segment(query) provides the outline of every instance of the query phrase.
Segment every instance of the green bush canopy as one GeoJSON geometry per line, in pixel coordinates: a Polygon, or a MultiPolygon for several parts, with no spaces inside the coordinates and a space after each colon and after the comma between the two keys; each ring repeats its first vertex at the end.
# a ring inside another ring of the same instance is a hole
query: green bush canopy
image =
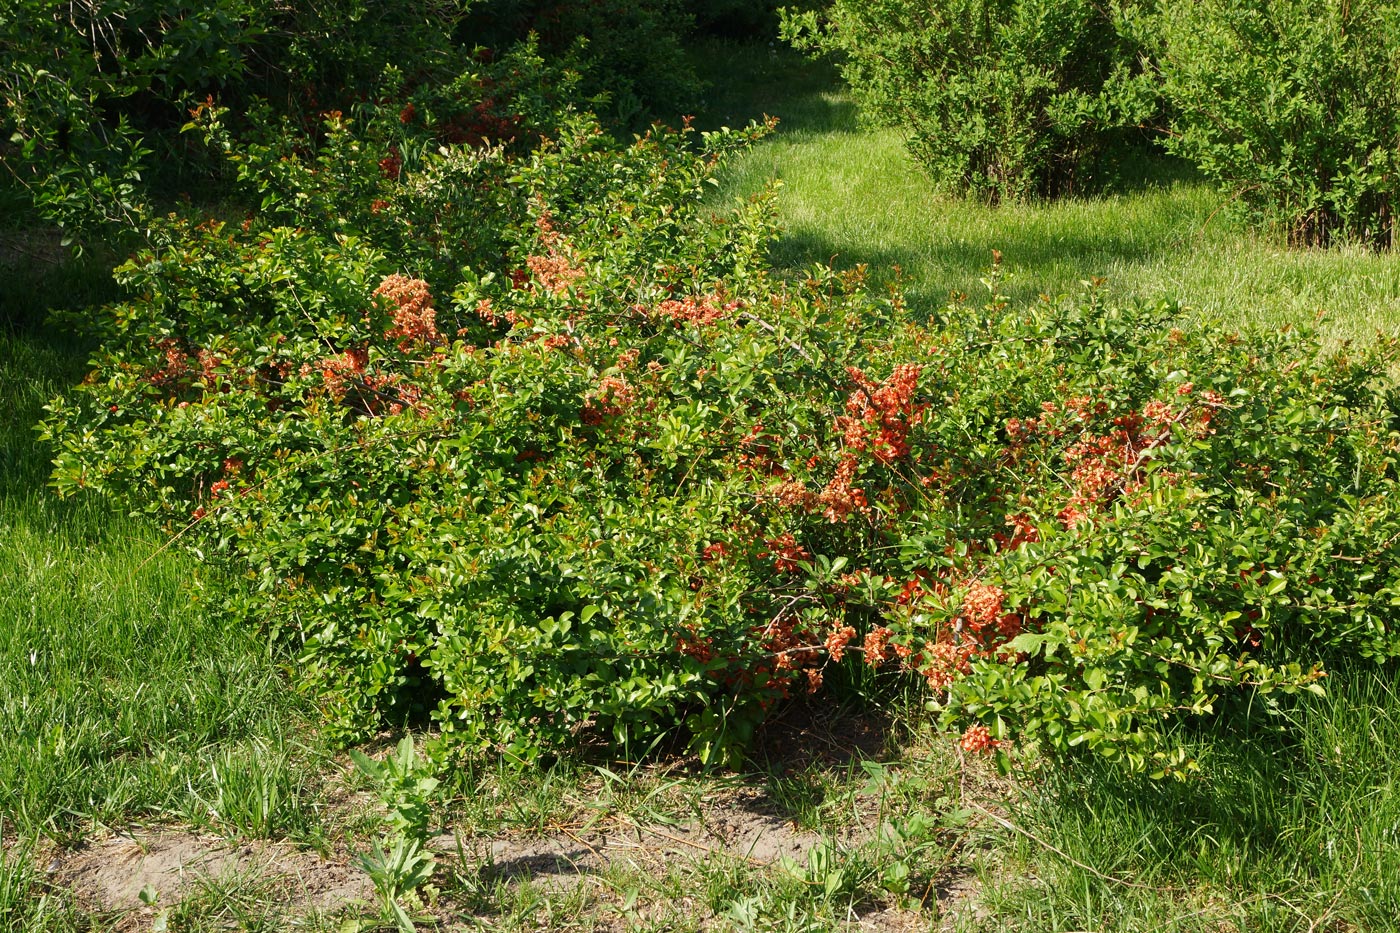
{"type": "Polygon", "coordinates": [[[1091,0],[936,0],[932,3],[903,0],[837,0],[824,10],[787,13],[783,34],[800,49],[833,57],[868,119],[901,128],[908,136],[908,150],[938,186],[994,200],[1059,195],[1079,190],[1132,140],[1125,130],[1144,121],[1154,112],[1156,99],[1130,24],[1149,4],[1132,0],[1102,3],[1091,0]]]}
{"type": "Polygon", "coordinates": [[[404,717],[429,716],[459,748],[500,748],[522,758],[598,737],[637,750],[679,730],[708,759],[738,752],[775,703],[863,667],[918,679],[974,750],[1028,737],[1058,751],[1083,746],[1161,774],[1187,765],[1167,726],[1232,699],[1320,687],[1324,657],[1400,654],[1392,619],[1400,588],[1394,399],[1379,388],[1395,347],[1330,354],[1297,333],[1243,338],[1209,328],[1173,329],[1169,309],[1116,309],[1095,292],[1065,304],[954,306],[912,324],[898,296],[873,297],[856,274],[817,269],[789,284],[765,272],[772,196],[717,214],[703,198],[719,164],[763,128],[704,137],[660,129],[621,145],[584,115],[559,114],[548,141],[525,155],[486,145],[429,146],[428,99],[405,120],[401,105],[328,118],[319,141],[241,142],[214,108],[195,123],[266,209],[239,223],[164,221],[161,242],[117,270],[130,298],[103,315],[104,345],[72,401],[54,401],[44,432],[59,448],[55,482],[62,492],[93,486],[123,497],[243,577],[227,606],[296,648],[296,670],[347,738],[404,717]]]}
{"type": "MultiPolygon", "coordinates": [[[[1327,352],[1304,333],[1240,335],[1175,322],[1173,308],[1118,308],[1094,288],[1073,300],[1012,307],[991,288],[985,304],[956,303],[915,322],[898,291],[876,296],[857,272],[814,268],[788,282],[769,273],[773,192],[722,210],[708,196],[724,162],[772,127],[704,134],[658,126],[627,141],[612,136],[533,43],[412,72],[386,61],[349,105],[289,109],[254,95],[182,97],[208,79],[172,40],[55,80],[39,65],[11,76],[25,96],[13,157],[74,220],[119,228],[142,245],[115,271],[125,299],[95,314],[91,375],[53,403],[41,431],[55,447],[55,488],[108,492],[232,572],[222,606],[286,646],[294,676],[318,698],[334,733],[347,740],[412,719],[434,722],[450,749],[501,751],[520,760],[600,740],[634,753],[680,735],[707,761],[740,754],[756,727],[786,697],[890,679],[918,683],[970,751],[1030,740],[1055,753],[1086,749],[1160,775],[1191,767],[1172,726],[1232,703],[1259,714],[1288,692],[1322,689],[1328,659],[1400,655],[1400,508],[1393,342],[1327,352]],[[97,144],[104,126],[132,142],[125,155],[176,138],[225,182],[216,212],[181,202],[165,212],[135,210],[134,178],[105,171],[97,144]],[[166,136],[136,125],[143,93],[182,115],[166,136]]],[[[966,23],[970,36],[1007,38],[975,86],[1010,80],[1006,62],[1046,62],[1016,119],[1089,127],[1117,64],[1068,80],[1086,7],[1025,3],[1006,26],[966,23]],[[1040,22],[1052,51],[1026,58],[1040,22]]],[[[273,40],[217,5],[161,14],[166,35],[205,21],[221,49],[273,40]]],[[[1005,196],[1047,178],[986,156],[964,164],[1005,196]]]]}
{"type": "Polygon", "coordinates": [[[1400,205],[1400,4],[1390,0],[1253,0],[1203,0],[1165,5],[1158,21],[1162,86],[1176,116],[1165,146],[1193,161],[1254,224],[1285,229],[1291,244],[1323,246],[1338,240],[1394,248],[1400,205]]]}

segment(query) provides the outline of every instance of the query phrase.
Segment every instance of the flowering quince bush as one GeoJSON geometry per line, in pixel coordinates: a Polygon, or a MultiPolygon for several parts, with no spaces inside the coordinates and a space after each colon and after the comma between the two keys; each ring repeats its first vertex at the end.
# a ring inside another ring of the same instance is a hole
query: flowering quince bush
{"type": "Polygon", "coordinates": [[[104,346],[74,399],[54,401],[43,431],[58,447],[54,482],[61,492],[92,486],[118,494],[245,578],[229,606],[299,650],[296,672],[346,739],[403,716],[430,715],[453,746],[528,757],[594,736],[641,747],[680,728],[707,761],[737,752],[776,702],[822,685],[833,665],[866,665],[921,681],[970,752],[1027,739],[1055,752],[1083,747],[1160,774],[1187,766],[1168,725],[1235,699],[1321,688],[1326,657],[1400,655],[1396,406],[1385,379],[1394,345],[1324,354],[1306,334],[1235,335],[1172,327],[1172,309],[1115,309],[1094,288],[1080,299],[1025,308],[961,302],[914,323],[897,293],[872,295],[858,270],[778,283],[765,273],[772,196],[717,214],[702,199],[722,157],[763,130],[694,137],[660,128],[622,146],[584,116],[567,116],[529,152],[468,143],[422,148],[383,169],[390,114],[353,124],[333,119],[318,150],[276,155],[207,129],[270,206],[241,225],[170,219],[163,244],[118,270],[130,300],[107,310],[104,346]]]}

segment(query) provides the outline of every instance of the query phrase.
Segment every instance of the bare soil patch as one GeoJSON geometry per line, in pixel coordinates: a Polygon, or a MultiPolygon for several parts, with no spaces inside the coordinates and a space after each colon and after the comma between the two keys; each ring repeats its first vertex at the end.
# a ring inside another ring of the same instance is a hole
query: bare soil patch
{"type": "Polygon", "coordinates": [[[280,906],[291,914],[331,913],[372,900],[373,889],[366,875],[354,866],[328,860],[285,844],[265,842],[232,843],[224,839],[176,830],[155,830],[138,834],[120,834],[56,855],[50,874],[56,883],[71,890],[79,903],[91,911],[118,913],[139,912],[144,906],[140,893],[147,888],[156,892],[161,906],[171,906],[212,883],[246,878],[269,886],[280,906]]]}
{"type": "Polygon", "coordinates": [[[569,887],[581,877],[602,872],[616,864],[648,872],[680,860],[693,861],[714,857],[734,859],[758,866],[776,865],[784,856],[801,862],[821,838],[764,808],[758,792],[738,791],[705,803],[698,814],[689,820],[672,823],[639,823],[626,816],[613,816],[592,825],[558,829],[546,834],[515,834],[486,839],[466,839],[449,833],[433,840],[432,847],[444,853],[456,853],[459,844],[467,856],[481,860],[488,877],[511,880],[529,879],[546,887],[569,887]]]}

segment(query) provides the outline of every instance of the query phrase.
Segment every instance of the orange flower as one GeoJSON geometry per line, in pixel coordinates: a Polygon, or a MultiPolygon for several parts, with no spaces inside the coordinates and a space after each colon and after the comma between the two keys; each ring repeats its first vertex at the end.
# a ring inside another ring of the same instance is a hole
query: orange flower
{"type": "Polygon", "coordinates": [[[999,747],[1001,743],[991,737],[989,730],[984,725],[976,724],[969,727],[963,734],[960,744],[963,750],[969,753],[988,753],[999,747]]]}
{"type": "Polygon", "coordinates": [[[394,307],[392,313],[394,324],[385,336],[403,338],[404,344],[416,340],[431,343],[440,339],[436,326],[436,315],[428,285],[425,281],[396,273],[385,278],[374,292],[374,296],[387,298],[394,307]]]}

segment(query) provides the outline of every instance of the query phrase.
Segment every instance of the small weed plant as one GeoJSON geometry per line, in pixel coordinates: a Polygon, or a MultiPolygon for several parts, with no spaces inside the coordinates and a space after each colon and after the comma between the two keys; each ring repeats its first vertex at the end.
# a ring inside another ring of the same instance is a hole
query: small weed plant
{"type": "Polygon", "coordinates": [[[430,894],[429,884],[436,866],[436,857],[427,847],[429,823],[432,811],[432,802],[440,782],[431,776],[432,764],[416,753],[413,738],[406,735],[383,761],[378,761],[356,749],[349,752],[357,768],[372,782],[386,809],[385,831],[368,852],[360,854],[358,861],[373,883],[384,914],[401,930],[411,933],[416,929],[410,911],[422,905],[420,892],[430,894]]]}

